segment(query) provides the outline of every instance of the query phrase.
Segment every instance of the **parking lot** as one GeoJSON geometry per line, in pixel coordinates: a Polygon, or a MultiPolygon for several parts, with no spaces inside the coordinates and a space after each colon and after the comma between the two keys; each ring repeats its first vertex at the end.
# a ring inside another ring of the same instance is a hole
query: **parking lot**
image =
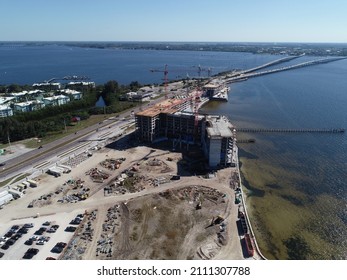
{"type": "Polygon", "coordinates": [[[13,221],[7,228],[3,227],[0,227],[0,252],[1,260],[19,260],[23,259],[44,260],[47,258],[51,258],[58,259],[60,254],[58,249],[56,252],[50,252],[58,242],[68,243],[75,232],[70,231],[66,231],[66,227],[77,227],[78,218],[75,224],[71,224],[69,223],[82,213],[75,211],[76,212],[63,213],[35,218],[22,219],[13,221]],[[26,253],[30,248],[32,253],[25,254],[26,253]],[[39,249],[36,255],[35,253],[35,249],[39,249]],[[3,245],[8,244],[8,247],[3,245]]]}

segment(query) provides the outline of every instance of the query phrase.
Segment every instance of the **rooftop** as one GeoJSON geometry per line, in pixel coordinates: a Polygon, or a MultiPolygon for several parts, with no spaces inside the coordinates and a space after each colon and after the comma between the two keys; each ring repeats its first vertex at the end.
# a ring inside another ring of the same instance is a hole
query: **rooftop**
{"type": "Polygon", "coordinates": [[[206,129],[209,136],[212,137],[221,137],[226,138],[233,137],[232,129],[232,125],[226,117],[220,116],[222,117],[208,117],[207,119],[208,125],[206,129]]]}
{"type": "Polygon", "coordinates": [[[182,99],[169,99],[161,102],[152,106],[152,107],[146,109],[140,112],[136,113],[137,116],[142,116],[153,117],[160,114],[161,113],[167,113],[172,114],[177,112],[180,111],[179,105],[180,105],[186,102],[186,100],[182,99]]]}
{"type": "Polygon", "coordinates": [[[12,100],[16,98],[14,97],[0,97],[0,105],[12,100]]]}
{"type": "Polygon", "coordinates": [[[43,98],[45,100],[53,101],[54,100],[65,99],[69,99],[69,97],[62,95],[57,95],[59,96],[55,96],[43,98]]]}
{"type": "Polygon", "coordinates": [[[7,110],[12,108],[6,105],[1,105],[0,103],[0,110],[7,110]]]}
{"type": "Polygon", "coordinates": [[[18,103],[16,103],[15,106],[20,107],[24,107],[28,106],[32,104],[43,104],[43,102],[38,100],[33,100],[24,102],[18,103]]]}

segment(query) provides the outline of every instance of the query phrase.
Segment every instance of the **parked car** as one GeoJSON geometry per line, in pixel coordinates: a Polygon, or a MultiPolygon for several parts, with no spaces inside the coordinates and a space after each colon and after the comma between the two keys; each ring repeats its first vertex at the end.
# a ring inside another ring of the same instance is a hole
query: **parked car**
{"type": "Polygon", "coordinates": [[[17,231],[19,229],[19,225],[13,225],[10,230],[15,231],[17,231]]]}
{"type": "Polygon", "coordinates": [[[33,244],[33,240],[31,239],[29,239],[24,242],[25,245],[29,245],[29,246],[33,244]]]}
{"type": "Polygon", "coordinates": [[[67,244],[64,242],[58,242],[51,250],[51,252],[56,253],[61,253],[66,246],[67,244]]]}
{"type": "Polygon", "coordinates": [[[76,218],[72,220],[71,219],[70,224],[76,225],[79,225],[80,224],[82,220],[80,218],[76,218]]]}
{"type": "Polygon", "coordinates": [[[76,231],[76,227],[70,226],[69,226],[65,228],[65,231],[68,232],[75,232],[76,231]]]}
{"type": "Polygon", "coordinates": [[[23,259],[30,259],[34,256],[39,252],[39,249],[35,248],[32,248],[28,249],[25,253],[23,257],[23,259]]]}
{"type": "Polygon", "coordinates": [[[18,232],[19,233],[24,234],[28,233],[28,228],[23,227],[19,229],[18,232]]]}
{"type": "Polygon", "coordinates": [[[11,238],[12,239],[7,240],[5,244],[6,245],[11,246],[15,244],[16,240],[11,238]]]}
{"type": "Polygon", "coordinates": [[[34,226],[33,223],[27,223],[22,226],[25,228],[32,228],[34,226]]]}
{"type": "Polygon", "coordinates": [[[10,247],[9,245],[5,243],[5,244],[1,246],[1,249],[6,250],[10,247]]]}

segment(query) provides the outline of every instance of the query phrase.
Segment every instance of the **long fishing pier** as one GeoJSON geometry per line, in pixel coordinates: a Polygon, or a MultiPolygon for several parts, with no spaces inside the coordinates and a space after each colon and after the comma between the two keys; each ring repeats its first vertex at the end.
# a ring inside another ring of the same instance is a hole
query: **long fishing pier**
{"type": "Polygon", "coordinates": [[[296,129],[276,128],[236,128],[236,131],[239,132],[258,133],[344,133],[346,129],[342,128],[320,129],[309,129],[311,128],[305,129],[296,129]]]}

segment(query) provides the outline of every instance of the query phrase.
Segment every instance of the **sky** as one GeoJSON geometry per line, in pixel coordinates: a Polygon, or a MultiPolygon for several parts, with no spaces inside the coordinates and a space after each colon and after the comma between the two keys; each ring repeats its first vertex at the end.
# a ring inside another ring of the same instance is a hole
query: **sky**
{"type": "Polygon", "coordinates": [[[324,42],[347,43],[347,0],[208,0],[88,0],[0,0],[0,41],[163,41],[196,42],[324,42]]]}

